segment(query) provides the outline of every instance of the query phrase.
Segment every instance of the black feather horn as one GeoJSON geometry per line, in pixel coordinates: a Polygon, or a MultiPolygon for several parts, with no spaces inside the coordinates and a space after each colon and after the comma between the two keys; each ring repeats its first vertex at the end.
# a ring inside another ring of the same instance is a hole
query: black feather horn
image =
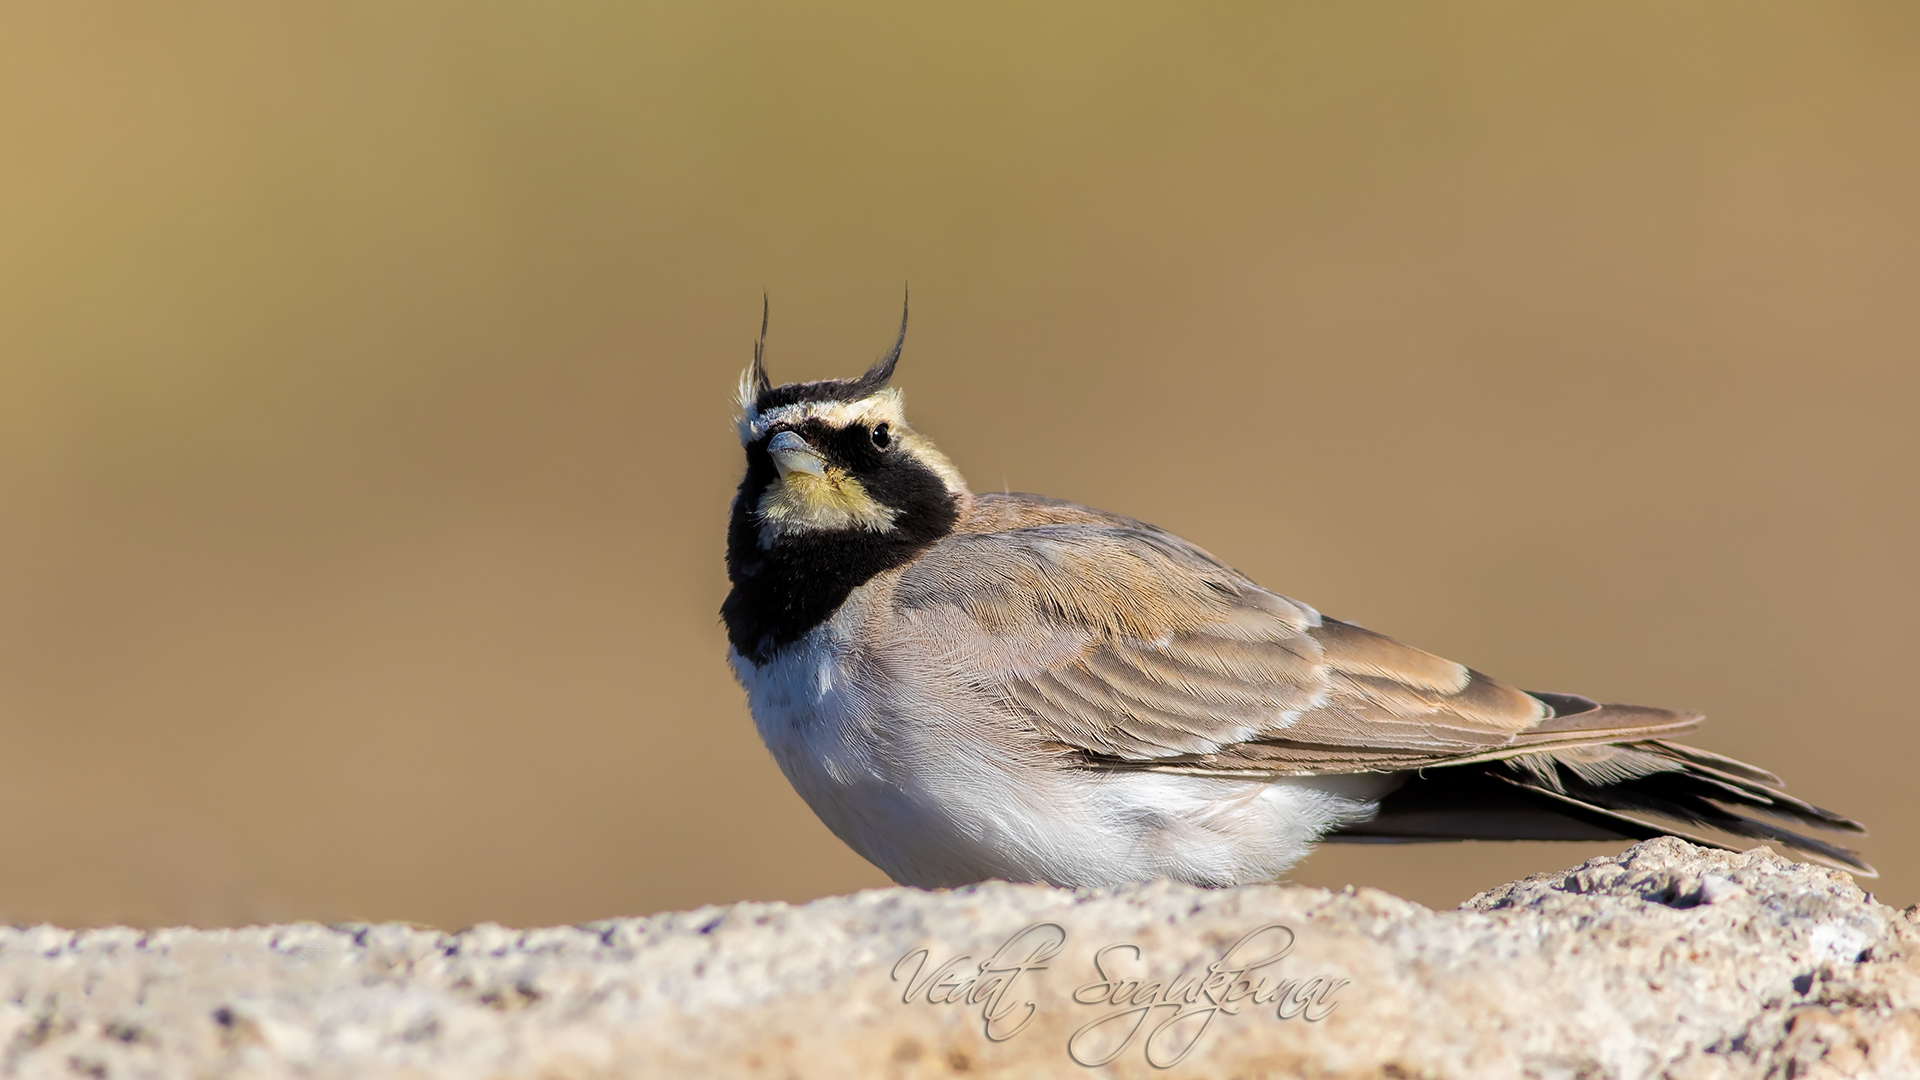
{"type": "Polygon", "coordinates": [[[764,349],[769,320],[770,306],[767,294],[763,291],[763,319],[759,337],[754,345],[753,360],[749,373],[754,393],[757,397],[771,389],[772,385],[764,365],[764,349]]]}
{"type": "Polygon", "coordinates": [[[902,317],[896,341],[889,352],[879,359],[860,377],[852,382],[849,388],[852,392],[851,400],[857,400],[883,389],[890,381],[903,349],[908,320],[908,302],[911,294],[903,290],[903,308],[902,317]]]}
{"type": "Polygon", "coordinates": [[[883,390],[890,381],[903,349],[908,317],[907,300],[903,295],[903,310],[899,333],[891,350],[874,363],[863,375],[855,379],[833,379],[773,386],[765,372],[763,361],[766,317],[763,297],[763,325],[761,342],[756,344],[754,364],[749,373],[756,397],[754,408],[761,412],[805,401],[857,401],[883,390]]]}

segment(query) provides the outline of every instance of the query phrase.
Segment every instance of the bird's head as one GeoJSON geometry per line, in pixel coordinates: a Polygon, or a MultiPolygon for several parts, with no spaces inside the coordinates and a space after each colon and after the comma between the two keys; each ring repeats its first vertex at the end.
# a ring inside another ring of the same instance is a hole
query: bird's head
{"type": "Polygon", "coordinates": [[[773,385],[764,367],[765,310],[761,335],[740,385],[738,431],[746,457],[746,473],[734,510],[736,526],[750,524],[756,546],[769,551],[791,542],[889,546],[897,542],[918,546],[948,532],[967,488],[953,464],[905,421],[901,391],[888,386],[900,356],[906,328],[905,308],[898,337],[891,350],[857,378],[773,385]]]}

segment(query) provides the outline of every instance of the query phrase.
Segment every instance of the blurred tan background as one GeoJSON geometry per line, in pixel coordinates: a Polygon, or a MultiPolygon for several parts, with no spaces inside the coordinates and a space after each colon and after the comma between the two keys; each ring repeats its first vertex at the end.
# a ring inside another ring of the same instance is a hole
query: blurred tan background
{"type": "MultiPolygon", "coordinates": [[[[0,918],[78,923],[343,918],[542,924],[753,898],[803,899],[884,882],[817,824],[767,759],[722,660],[723,520],[739,467],[729,396],[771,292],[770,368],[778,380],[855,373],[890,343],[904,280],[915,306],[901,377],[913,416],[984,490],[1006,486],[1078,499],[1174,528],[1284,593],[1529,687],[1707,709],[1701,744],[1776,768],[1806,797],[1868,820],[1882,899],[1920,901],[1915,674],[1920,645],[1920,5],[1779,3],[1423,5],[332,3],[278,5],[30,3],[0,10],[0,918]]],[[[1375,884],[1433,905],[1611,848],[1533,844],[1328,849],[1297,869],[1299,882],[1375,884]]]]}

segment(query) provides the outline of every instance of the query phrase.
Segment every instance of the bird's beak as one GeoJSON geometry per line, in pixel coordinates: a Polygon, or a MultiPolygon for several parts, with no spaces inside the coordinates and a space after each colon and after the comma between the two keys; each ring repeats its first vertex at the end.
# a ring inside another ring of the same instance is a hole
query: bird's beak
{"type": "Polygon", "coordinates": [[[799,472],[821,477],[825,474],[826,462],[822,455],[800,436],[791,431],[780,431],[769,441],[768,449],[783,479],[792,473],[799,472]]]}

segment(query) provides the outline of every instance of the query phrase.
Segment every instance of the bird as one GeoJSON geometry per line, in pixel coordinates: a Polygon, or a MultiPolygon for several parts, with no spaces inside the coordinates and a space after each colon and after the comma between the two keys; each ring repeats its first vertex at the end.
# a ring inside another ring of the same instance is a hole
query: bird
{"type": "Polygon", "coordinates": [[[901,885],[940,889],[994,879],[1085,889],[1162,878],[1213,888],[1275,881],[1320,842],[1401,843],[1465,840],[1642,840],[1665,836],[1736,851],[1689,828],[1782,845],[1818,863],[1874,875],[1858,853],[1787,827],[1865,833],[1860,823],[1787,794],[1774,773],[1676,740],[1703,720],[1700,712],[1600,702],[1574,693],[1529,692],[1270,591],[1194,544],[1143,521],[1040,495],[971,492],[957,467],[907,421],[894,375],[906,338],[907,304],[893,346],[859,377],[773,385],[764,363],[769,307],[764,296],[761,329],[739,389],[736,424],[747,467],[732,503],[725,546],[730,589],[721,609],[731,663],[762,741],[794,789],[838,838],[901,885]]]}

